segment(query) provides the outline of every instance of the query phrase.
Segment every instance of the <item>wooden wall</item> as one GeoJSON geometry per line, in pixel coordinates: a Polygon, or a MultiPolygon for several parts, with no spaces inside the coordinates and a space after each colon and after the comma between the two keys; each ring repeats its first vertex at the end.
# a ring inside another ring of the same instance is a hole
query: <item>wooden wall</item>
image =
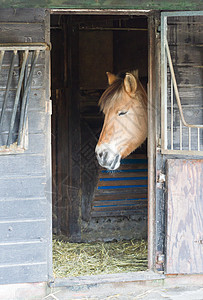
{"type": "MultiPolygon", "coordinates": [[[[50,113],[46,108],[49,101],[49,52],[41,54],[36,66],[30,94],[30,104],[28,108],[28,149],[23,153],[12,155],[0,155],[0,264],[0,284],[48,281],[51,274],[51,174],[50,162],[51,160],[50,151],[50,113]]],[[[0,9],[0,43],[49,42],[49,13],[43,9],[19,9],[15,10],[11,9],[0,9]]],[[[6,117],[9,118],[10,113],[14,99],[13,97],[17,83],[13,81],[12,91],[9,95],[9,105],[6,111],[6,117]]],[[[0,106],[2,105],[3,97],[4,96],[7,77],[1,76],[0,85],[0,106]]],[[[8,67],[7,61],[3,61],[3,70],[6,71],[8,67]]]]}

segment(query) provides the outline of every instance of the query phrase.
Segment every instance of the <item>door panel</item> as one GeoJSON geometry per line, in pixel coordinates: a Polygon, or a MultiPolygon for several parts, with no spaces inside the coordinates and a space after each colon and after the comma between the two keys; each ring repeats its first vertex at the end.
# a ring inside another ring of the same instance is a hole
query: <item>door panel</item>
{"type": "Polygon", "coordinates": [[[202,87],[202,64],[200,46],[202,42],[201,26],[203,18],[203,12],[179,12],[161,12],[161,77],[160,81],[161,85],[161,102],[160,106],[161,114],[161,119],[157,109],[157,124],[160,140],[158,140],[156,164],[157,168],[156,211],[156,241],[157,269],[164,270],[168,274],[186,274],[203,273],[202,247],[203,233],[202,173],[203,171],[203,122],[202,111],[203,106],[202,87]],[[161,120],[161,128],[158,126],[161,120]]]}
{"type": "Polygon", "coordinates": [[[166,273],[171,274],[184,273],[188,274],[197,273],[203,273],[203,255],[202,257],[203,249],[203,195],[202,191],[203,173],[203,160],[170,159],[168,159],[167,162],[167,207],[168,205],[167,214],[166,243],[166,273]]]}

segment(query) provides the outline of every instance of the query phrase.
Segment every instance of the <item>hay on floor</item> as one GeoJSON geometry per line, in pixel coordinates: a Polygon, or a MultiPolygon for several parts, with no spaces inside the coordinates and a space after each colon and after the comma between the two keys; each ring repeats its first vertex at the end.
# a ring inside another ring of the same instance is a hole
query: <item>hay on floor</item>
{"type": "Polygon", "coordinates": [[[147,242],[143,240],[139,241],[134,240],[117,242],[106,242],[78,243],[70,243],[54,237],[53,242],[53,259],[54,277],[65,277],[76,276],[93,275],[115,273],[130,272],[143,271],[147,269],[147,242]]]}

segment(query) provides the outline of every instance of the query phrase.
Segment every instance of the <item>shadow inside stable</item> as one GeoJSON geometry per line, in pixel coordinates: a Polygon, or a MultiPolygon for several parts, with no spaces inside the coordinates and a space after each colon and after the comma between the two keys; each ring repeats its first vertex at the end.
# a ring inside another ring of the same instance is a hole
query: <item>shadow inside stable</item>
{"type": "Polygon", "coordinates": [[[122,169],[122,180],[119,181],[121,174],[117,175],[102,170],[97,164],[94,150],[103,124],[103,116],[98,107],[98,100],[107,86],[106,71],[117,73],[121,71],[138,69],[141,82],[147,91],[148,73],[148,20],[146,15],[64,15],[52,14],[51,19],[51,36],[52,50],[51,63],[53,108],[52,123],[52,163],[53,185],[53,233],[58,236],[63,235],[67,241],[72,242],[117,241],[135,239],[147,239],[147,176],[148,172],[147,155],[147,146],[146,142],[123,162],[122,169]],[[101,181],[104,176],[106,184],[101,186],[101,181]],[[133,175],[134,181],[130,180],[133,175]],[[112,187],[112,180],[115,180],[112,187]]]}

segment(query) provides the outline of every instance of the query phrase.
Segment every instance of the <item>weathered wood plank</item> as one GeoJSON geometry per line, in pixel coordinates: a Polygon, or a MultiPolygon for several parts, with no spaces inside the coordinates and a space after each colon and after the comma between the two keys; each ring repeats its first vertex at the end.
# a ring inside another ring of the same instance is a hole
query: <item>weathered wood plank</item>
{"type": "MultiPolygon", "coordinates": [[[[145,208],[140,208],[132,209],[132,208],[128,210],[120,210],[114,211],[116,210],[110,211],[93,211],[91,212],[91,216],[95,218],[106,217],[119,217],[134,216],[147,219],[146,218],[147,216],[147,207],[145,208]]],[[[143,226],[144,230],[146,229],[145,225],[143,226]]],[[[125,236],[122,238],[125,239],[126,237],[126,233],[125,236]]],[[[137,231],[136,233],[138,233],[137,231]]],[[[139,234],[138,235],[139,237],[139,234]]]]}
{"type": "Polygon", "coordinates": [[[0,234],[1,242],[11,242],[12,240],[12,243],[26,241],[36,240],[40,241],[40,239],[46,239],[47,230],[46,227],[46,220],[44,219],[37,219],[33,221],[31,220],[24,221],[22,218],[22,220],[18,222],[12,221],[8,221],[4,223],[1,223],[1,232],[0,234]]]}
{"type": "MultiPolygon", "coordinates": [[[[45,195],[45,188],[46,178],[44,177],[28,177],[26,178],[15,178],[15,180],[9,179],[0,179],[0,187],[1,185],[0,194],[0,200],[5,200],[9,198],[17,199],[20,198],[29,198],[44,197],[45,195]]],[[[2,172],[6,172],[6,170],[2,170],[2,172]]]]}
{"type": "MultiPolygon", "coordinates": [[[[4,55],[2,66],[5,67],[9,67],[12,57],[13,52],[11,51],[6,51],[4,55]]],[[[45,55],[45,51],[40,51],[38,59],[36,65],[40,65],[44,64],[45,55]]],[[[20,58],[22,55],[23,51],[18,52],[18,54],[15,59],[14,66],[19,68],[20,58]]],[[[32,57],[32,53],[30,53],[27,60],[28,64],[28,66],[30,66],[32,57]]]]}
{"type": "Polygon", "coordinates": [[[145,185],[144,187],[140,187],[126,188],[128,189],[124,188],[121,188],[116,191],[115,189],[107,189],[95,191],[95,197],[101,195],[102,197],[107,195],[118,194],[116,195],[120,194],[118,195],[125,194],[129,194],[127,193],[131,194],[135,193],[136,195],[136,193],[140,194],[143,193],[147,193],[147,188],[145,185]]]}
{"type": "MultiPolygon", "coordinates": [[[[148,176],[147,172],[130,172],[130,169],[129,172],[124,172],[112,173],[112,181],[113,179],[118,180],[115,178],[127,178],[125,179],[130,178],[128,179],[132,178],[141,177],[146,177],[148,176]]],[[[109,178],[109,173],[100,173],[100,181],[103,178],[109,178]]]]}
{"type": "Polygon", "coordinates": [[[203,227],[203,200],[202,196],[203,168],[203,160],[167,159],[167,207],[167,230],[166,239],[167,244],[166,249],[166,272],[169,274],[187,274],[202,273],[203,268],[202,245],[203,235],[202,237],[203,227]]]}
{"type": "Polygon", "coordinates": [[[113,206],[115,205],[101,206],[93,206],[93,211],[95,211],[96,213],[96,211],[100,212],[104,211],[108,212],[112,212],[116,211],[121,212],[121,216],[122,214],[122,212],[134,210],[139,209],[147,208],[147,204],[145,204],[141,203],[143,204],[127,205],[119,205],[113,206]]]}
{"type": "Polygon", "coordinates": [[[4,284],[9,284],[14,281],[14,277],[15,279],[15,283],[24,283],[32,281],[33,282],[41,282],[46,281],[48,280],[47,271],[47,265],[44,261],[43,263],[34,263],[22,265],[16,265],[14,264],[10,266],[6,265],[5,266],[0,268],[0,282],[4,284]],[[31,278],[31,273],[32,275],[32,279],[31,278]]]}
{"type": "Polygon", "coordinates": [[[33,23],[44,23],[45,15],[46,17],[46,12],[44,9],[34,8],[26,8],[20,9],[9,8],[7,9],[1,9],[0,12],[0,22],[4,22],[9,23],[15,22],[20,23],[18,22],[33,23]]]}
{"type": "MultiPolygon", "coordinates": [[[[29,113],[31,111],[45,111],[45,98],[44,91],[42,88],[36,89],[32,88],[30,92],[29,99],[30,99],[28,109],[29,113]]],[[[7,103],[7,110],[12,110],[13,108],[13,100],[15,96],[16,92],[17,91],[10,91],[9,94],[10,96],[7,103]]],[[[0,108],[2,107],[2,103],[4,100],[4,96],[5,92],[4,90],[0,90],[0,108]]]]}
{"type": "MultiPolygon", "coordinates": [[[[183,108],[183,114],[186,122],[190,124],[202,124],[203,114],[203,112],[201,106],[187,107],[187,106],[183,108]]],[[[180,121],[180,116],[179,109],[175,108],[173,112],[174,120],[174,131],[177,127],[178,129],[180,125],[179,119],[180,121]]],[[[170,122],[171,110],[169,107],[167,110],[168,118],[167,123],[168,121],[168,127],[170,127],[170,122]]]]}
{"type": "Polygon", "coordinates": [[[99,201],[94,201],[93,209],[95,210],[95,209],[99,208],[106,207],[105,209],[109,207],[115,208],[115,210],[117,210],[121,208],[119,207],[123,207],[127,206],[126,209],[128,209],[128,207],[139,207],[143,205],[145,208],[147,205],[147,199],[141,200],[143,199],[136,200],[130,199],[132,200],[115,200],[111,201],[107,200],[99,201]]]}
{"type": "MultiPolygon", "coordinates": [[[[189,85],[194,85],[194,89],[196,85],[197,86],[201,87],[202,85],[202,77],[201,79],[202,70],[201,68],[189,67],[179,66],[175,66],[175,70],[176,78],[178,86],[183,86],[185,87],[189,85]]],[[[169,72],[168,75],[170,74],[169,72]]]]}
{"type": "MultiPolygon", "coordinates": [[[[39,133],[30,133],[29,136],[28,149],[26,149],[25,154],[30,154],[43,155],[46,148],[45,135],[45,133],[43,132],[39,133]]],[[[5,145],[6,142],[8,137],[8,132],[0,135],[0,141],[1,145],[5,145]]],[[[14,135],[17,137],[17,134],[14,135]]],[[[22,152],[21,155],[22,157],[22,152]]]]}
{"type": "Polygon", "coordinates": [[[36,198],[34,199],[25,199],[27,200],[21,199],[15,199],[4,201],[0,201],[0,220],[3,221],[12,220],[29,219],[33,219],[31,218],[37,219],[46,218],[46,199],[44,198],[36,198]]]}
{"type": "Polygon", "coordinates": [[[191,28],[190,24],[191,25],[192,25],[200,23],[202,26],[203,16],[197,16],[196,14],[195,18],[192,14],[191,16],[180,16],[182,17],[177,16],[169,17],[168,20],[168,24],[170,25],[185,24],[187,25],[190,30],[191,28]]]}
{"type": "Polygon", "coordinates": [[[38,112],[31,113],[33,112],[28,112],[28,118],[29,134],[33,134],[46,132],[46,116],[44,112],[42,111],[38,112]]]}
{"type": "Polygon", "coordinates": [[[169,39],[170,44],[169,46],[172,59],[173,62],[178,66],[182,64],[194,67],[200,67],[201,69],[201,47],[195,44],[182,44],[184,43],[178,44],[177,43],[177,42],[172,43],[169,39]]]}
{"type": "MultiPolygon", "coordinates": [[[[191,25],[189,21],[187,24],[181,23],[177,25],[169,25],[168,28],[168,33],[169,41],[170,39],[169,45],[189,45],[193,47],[196,45],[201,45],[202,41],[202,36],[201,32],[202,24],[199,24],[195,25],[194,23],[192,24],[191,25]]],[[[179,18],[182,19],[182,17],[179,18]]]]}
{"type": "MultiPolygon", "coordinates": [[[[44,112],[42,111],[38,111],[34,112],[32,111],[28,111],[28,122],[29,134],[33,134],[42,133],[46,131],[46,116],[44,112]]],[[[11,111],[7,111],[6,114],[6,118],[4,118],[2,128],[2,134],[4,134],[8,133],[11,116],[12,112],[11,111]]]]}
{"type": "Polygon", "coordinates": [[[105,199],[104,196],[100,195],[98,195],[94,197],[94,201],[112,200],[125,199],[146,199],[147,197],[147,193],[137,194],[139,193],[130,193],[132,194],[128,193],[122,193],[117,194],[109,194],[105,195],[105,199]]]}
{"type": "Polygon", "coordinates": [[[118,189],[121,187],[126,188],[133,186],[136,188],[137,187],[135,186],[140,187],[140,185],[147,185],[147,180],[129,180],[131,179],[125,180],[116,180],[110,181],[112,180],[105,181],[107,180],[103,181],[101,178],[98,183],[98,189],[102,189],[104,188],[108,189],[112,187],[114,187],[118,189]]]}
{"type": "Polygon", "coordinates": [[[0,29],[1,33],[0,38],[0,43],[14,43],[35,42],[45,42],[44,28],[41,23],[34,23],[20,24],[22,23],[10,24],[11,23],[6,24],[0,23],[0,29]]]}
{"type": "MultiPolygon", "coordinates": [[[[184,86],[186,87],[179,87],[179,94],[181,101],[182,106],[184,109],[188,107],[191,107],[192,109],[201,108],[202,106],[203,92],[203,88],[199,87],[199,88],[184,86]]],[[[167,96],[168,94],[168,102],[167,104],[169,108],[171,105],[171,103],[169,99],[171,99],[171,90],[168,86],[167,96]]],[[[176,108],[178,107],[176,99],[174,99],[174,108],[176,108]]]]}
{"type": "MultiPolygon", "coordinates": [[[[34,70],[33,79],[32,78],[31,88],[36,88],[38,89],[43,87],[44,83],[45,69],[44,65],[37,65],[34,70]]],[[[7,80],[8,80],[9,68],[2,68],[1,72],[0,81],[0,87],[1,89],[5,89],[6,88],[7,80]]],[[[14,68],[14,70],[10,88],[12,89],[16,89],[18,83],[19,77],[19,68],[14,68]]]]}
{"type": "Polygon", "coordinates": [[[29,145],[27,150],[26,151],[27,154],[34,154],[38,155],[39,154],[43,154],[45,151],[47,144],[46,146],[45,135],[44,133],[39,134],[31,133],[29,135],[29,145]]]}
{"type": "Polygon", "coordinates": [[[7,244],[1,245],[0,250],[1,263],[0,266],[2,265],[17,264],[26,264],[39,262],[39,257],[41,262],[47,261],[46,260],[46,243],[44,242],[31,242],[33,243],[12,244],[7,244]],[[32,251],[34,247],[35,251],[32,251]]]}
{"type": "Polygon", "coordinates": [[[1,157],[1,171],[0,178],[13,178],[23,176],[34,176],[38,175],[42,176],[45,175],[45,168],[46,164],[45,163],[45,159],[44,155],[37,155],[35,156],[23,155],[11,156],[7,155],[1,157]]]}

